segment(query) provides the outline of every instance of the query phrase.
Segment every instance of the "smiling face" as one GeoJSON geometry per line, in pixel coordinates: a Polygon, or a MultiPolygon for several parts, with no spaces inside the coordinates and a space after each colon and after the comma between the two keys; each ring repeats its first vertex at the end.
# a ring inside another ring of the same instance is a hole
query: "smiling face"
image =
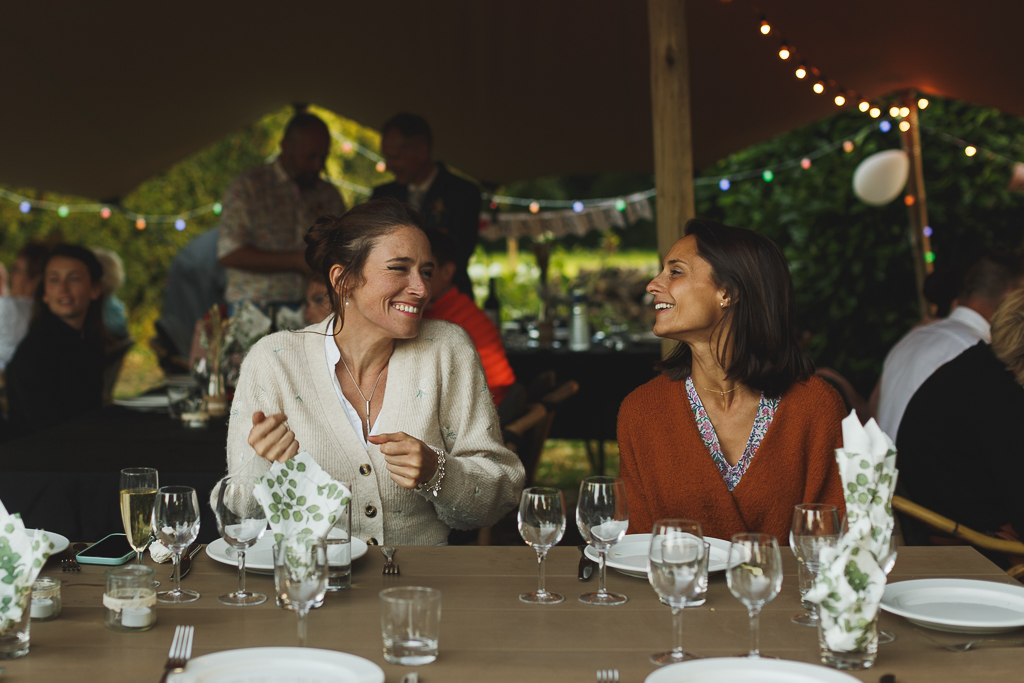
{"type": "Polygon", "coordinates": [[[687,236],[675,243],[666,258],[662,272],[648,284],[647,291],[653,295],[656,314],[654,334],[659,337],[674,339],[685,342],[708,342],[712,331],[725,315],[725,311],[730,302],[727,291],[713,283],[711,265],[698,254],[696,237],[687,236]]]}
{"type": "Polygon", "coordinates": [[[102,284],[91,282],[88,269],[85,263],[77,259],[63,256],[55,256],[47,262],[44,275],[44,293],[43,300],[51,312],[73,328],[79,330],[83,328],[90,304],[102,295],[102,284]]]}
{"type": "MultiPolygon", "coordinates": [[[[419,332],[423,310],[431,295],[430,279],[434,269],[429,242],[425,234],[419,229],[402,226],[380,238],[368,255],[362,274],[363,283],[355,282],[348,293],[346,306],[344,296],[339,297],[344,308],[344,329],[355,331],[362,335],[381,336],[393,339],[414,338],[419,332]]],[[[338,265],[331,270],[331,279],[337,286],[343,273],[338,265]]]]}

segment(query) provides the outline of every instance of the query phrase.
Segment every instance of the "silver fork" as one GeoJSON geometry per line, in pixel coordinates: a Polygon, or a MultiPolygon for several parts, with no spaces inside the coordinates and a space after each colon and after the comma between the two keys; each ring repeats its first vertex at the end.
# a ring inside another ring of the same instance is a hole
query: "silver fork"
{"type": "Polygon", "coordinates": [[[597,683],[619,683],[620,679],[618,669],[599,669],[596,673],[596,679],[597,683]]]}
{"type": "Polygon", "coordinates": [[[995,643],[1010,647],[1019,647],[1024,646],[1024,641],[1007,641],[995,639],[976,639],[967,642],[947,645],[942,645],[943,649],[953,652],[964,652],[973,649],[983,643],[995,643]]]}
{"type": "Polygon", "coordinates": [[[399,569],[399,565],[395,563],[393,559],[396,551],[395,547],[387,546],[382,546],[380,549],[386,560],[385,564],[383,565],[382,574],[387,575],[397,575],[400,573],[399,569]]]}
{"type": "Polygon", "coordinates": [[[194,626],[177,625],[175,629],[174,635],[160,683],[165,683],[170,673],[182,673],[191,655],[194,633],[194,626]]]}

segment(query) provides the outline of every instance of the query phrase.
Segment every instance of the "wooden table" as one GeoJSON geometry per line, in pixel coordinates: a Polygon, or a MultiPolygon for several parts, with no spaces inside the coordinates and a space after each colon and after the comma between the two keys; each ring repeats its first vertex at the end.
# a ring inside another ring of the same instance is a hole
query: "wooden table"
{"type": "MultiPolygon", "coordinates": [[[[516,595],[536,588],[536,561],[527,547],[402,547],[395,556],[403,572],[397,578],[380,575],[383,559],[375,549],[355,563],[352,590],[328,596],[324,607],[309,614],[309,645],[361,655],[381,665],[389,683],[397,683],[412,669],[383,663],[377,593],[386,586],[425,585],[443,590],[441,651],[437,662],[416,668],[423,683],[542,681],[593,683],[597,668],[619,668],[624,683],[640,683],[654,668],[647,656],[670,648],[670,615],[646,582],[609,571],[609,588],[629,595],[628,604],[606,609],[579,604],[577,594],[596,588],[596,578],[584,584],[575,579],[578,554],[575,548],[555,547],[548,561],[548,588],[566,595],[566,602],[546,607],[523,605],[516,595]]],[[[112,633],[102,625],[103,568],[86,566],[80,574],[63,574],[49,565],[43,573],[63,580],[63,613],[56,621],[32,624],[30,654],[21,660],[2,661],[4,683],[42,683],[81,680],[106,683],[158,681],[176,623],[196,625],[194,656],[235,648],[296,645],[296,615],[275,607],[271,577],[250,575],[248,587],[271,596],[261,607],[236,608],[219,605],[216,595],[235,589],[236,570],[212,561],[202,553],[184,586],[203,593],[200,600],[190,605],[158,607],[158,625],[148,633],[112,633]]],[[[944,652],[906,621],[883,612],[880,626],[897,634],[896,642],[881,646],[876,666],[854,676],[873,683],[884,673],[894,673],[900,683],[1020,680],[1024,650],[992,648],[964,653],[944,652]]],[[[707,605],[684,611],[685,647],[709,658],[746,652],[748,637],[746,610],[729,592],[722,575],[712,575],[707,605]]],[[[792,624],[789,618],[800,611],[793,555],[784,550],[786,574],[781,595],[766,606],[761,621],[761,652],[787,659],[817,662],[817,630],[792,624]]],[[[970,547],[903,547],[891,579],[957,577],[1006,582],[1013,581],[970,547]]],[[[967,641],[969,636],[928,632],[933,639],[947,643],[967,641]]],[[[167,586],[167,565],[159,567],[158,577],[167,586]]],[[[1020,632],[996,638],[1021,638],[1020,632]]]]}

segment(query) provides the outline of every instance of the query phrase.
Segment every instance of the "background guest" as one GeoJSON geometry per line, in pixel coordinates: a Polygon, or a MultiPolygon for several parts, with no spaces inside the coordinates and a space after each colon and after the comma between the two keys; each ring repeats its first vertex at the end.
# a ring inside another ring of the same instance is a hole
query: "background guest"
{"type": "Polygon", "coordinates": [[[225,194],[217,251],[220,262],[227,270],[226,301],[233,305],[248,299],[256,304],[299,303],[303,298],[307,268],[304,258],[304,236],[308,227],[321,215],[342,215],[345,210],[344,202],[336,187],[320,178],[331,146],[328,126],[317,116],[304,112],[295,115],[286,126],[279,157],[271,164],[249,169],[234,179],[225,194]]]}
{"type": "Polygon", "coordinates": [[[656,310],[655,335],[682,342],[662,364],[662,374],[631,393],[621,405],[618,422],[621,468],[630,508],[630,533],[647,533],[659,518],[683,517],[700,521],[707,536],[725,539],[744,531],[768,533],[787,543],[793,506],[799,503],[828,503],[844,510],[844,497],[833,450],[841,445],[842,399],[826,382],[812,375],[812,365],[797,342],[794,323],[795,302],[788,267],[782,252],[772,241],[752,231],[698,219],[687,222],[684,238],[676,242],[665,259],[663,271],[648,285],[656,310]]]}
{"type": "Polygon", "coordinates": [[[42,278],[43,269],[48,255],[48,249],[39,243],[29,243],[18,251],[13,266],[8,274],[0,263],[0,371],[4,370],[13,356],[18,345],[28,332],[33,310],[34,300],[42,278]]]}
{"type": "Polygon", "coordinates": [[[479,355],[486,374],[488,387],[495,403],[499,405],[515,381],[515,375],[507,359],[500,333],[491,320],[476,304],[473,299],[455,287],[453,281],[459,256],[458,247],[448,235],[434,231],[428,232],[435,267],[431,281],[431,299],[423,318],[445,320],[459,325],[468,333],[479,355]]]}
{"type": "Polygon", "coordinates": [[[422,214],[424,227],[429,231],[434,230],[450,236],[458,247],[454,284],[465,294],[473,296],[472,287],[467,270],[468,262],[474,251],[479,237],[479,221],[481,206],[480,189],[474,184],[451,173],[442,162],[434,162],[432,146],[433,140],[430,127],[423,117],[401,112],[386,122],[381,131],[382,136],[381,149],[389,171],[396,177],[394,182],[374,188],[373,198],[388,197],[410,204],[422,214]]]}
{"type": "Polygon", "coordinates": [[[945,319],[913,329],[896,344],[886,357],[879,385],[879,394],[876,418],[880,428],[895,440],[907,404],[921,385],[936,369],[980,341],[990,341],[990,319],[1005,296],[1019,286],[1020,260],[1014,256],[988,252],[977,259],[966,270],[961,288],[957,297],[958,305],[945,319]]]}
{"type": "Polygon", "coordinates": [[[936,370],[912,396],[901,421],[897,440],[900,483],[913,501],[978,531],[991,533],[1008,532],[1016,539],[1024,528],[1024,501],[1019,492],[1024,476],[1024,459],[1021,455],[1020,428],[1024,414],[1024,289],[1009,294],[992,316],[991,345],[982,340],[936,370]]]}
{"type": "Polygon", "coordinates": [[[127,311],[123,302],[115,294],[125,282],[125,273],[123,263],[119,255],[114,251],[104,248],[92,248],[103,269],[103,277],[102,281],[104,298],[103,321],[107,333],[115,339],[126,339],[129,335],[127,324],[127,311]]]}
{"type": "Polygon", "coordinates": [[[9,405],[10,434],[15,436],[53,426],[101,406],[103,387],[104,347],[102,266],[92,251],[82,246],[65,244],[54,247],[46,262],[40,294],[40,311],[7,368],[7,385],[9,405]]]}
{"type": "Polygon", "coordinates": [[[326,284],[318,274],[314,273],[309,276],[306,292],[304,318],[307,325],[313,325],[321,322],[331,314],[330,302],[326,284]]]}

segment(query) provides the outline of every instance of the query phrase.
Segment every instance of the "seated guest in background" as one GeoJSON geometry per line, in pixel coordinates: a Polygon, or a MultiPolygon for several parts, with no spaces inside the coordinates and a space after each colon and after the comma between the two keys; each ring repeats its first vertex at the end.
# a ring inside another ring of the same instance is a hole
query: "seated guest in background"
{"type": "Polygon", "coordinates": [[[685,237],[674,244],[665,260],[663,270],[648,286],[656,308],[655,335],[681,342],[662,364],[662,374],[631,393],[623,403],[617,419],[622,471],[630,512],[630,533],[648,533],[657,519],[681,517],[700,521],[706,536],[725,539],[742,532],[764,532],[786,544],[795,503],[827,503],[844,510],[844,496],[833,450],[841,446],[844,406],[837,392],[812,373],[812,364],[798,344],[794,324],[795,303],[788,266],[781,251],[772,241],[752,231],[695,218],[686,224],[685,237]]]}
{"type": "Polygon", "coordinates": [[[453,279],[457,267],[458,247],[449,236],[435,231],[428,231],[435,267],[431,281],[432,298],[423,318],[445,320],[459,325],[468,333],[479,355],[486,374],[488,387],[496,405],[500,403],[516,380],[514,373],[508,362],[500,333],[491,320],[476,304],[474,300],[453,285],[453,279]]]}
{"type": "Polygon", "coordinates": [[[474,251],[478,240],[481,199],[480,189],[474,184],[451,173],[444,164],[433,159],[431,130],[426,120],[415,115],[400,112],[385,123],[381,131],[381,150],[389,170],[394,176],[396,181],[374,188],[373,198],[388,197],[407,203],[421,212],[425,229],[444,233],[453,239],[458,248],[454,284],[465,294],[473,296],[472,287],[467,270],[468,262],[474,251]]]}
{"type": "Polygon", "coordinates": [[[92,248],[103,269],[103,278],[102,282],[104,299],[103,320],[106,332],[115,339],[126,339],[129,335],[127,327],[127,312],[124,304],[115,294],[125,282],[125,275],[123,263],[119,255],[114,251],[103,248],[92,248]]]}
{"type": "Polygon", "coordinates": [[[1024,529],[1024,499],[1019,490],[1024,477],[1024,459],[1021,455],[1021,426],[1024,416],[1024,289],[1009,294],[992,316],[991,343],[979,342],[936,370],[912,396],[901,421],[897,441],[900,483],[913,501],[980,532],[994,533],[1010,531],[1016,539],[1024,529]]]}
{"type": "Polygon", "coordinates": [[[43,268],[48,255],[48,249],[41,244],[30,243],[19,249],[9,275],[0,263],[0,371],[3,371],[13,356],[18,345],[28,332],[36,293],[42,278],[43,268]]]}
{"type": "Polygon", "coordinates": [[[307,325],[314,325],[320,323],[331,314],[330,302],[326,283],[315,273],[309,277],[306,292],[304,318],[307,325]]]}
{"type": "Polygon", "coordinates": [[[227,447],[229,474],[261,475],[273,461],[284,462],[305,450],[336,480],[352,483],[357,509],[352,518],[353,533],[369,543],[436,545],[446,543],[450,529],[470,529],[493,524],[518,503],[524,479],[523,465],[501,442],[496,410],[487,390],[485,374],[467,333],[456,325],[438,320],[422,321],[422,313],[430,298],[430,279],[435,267],[418,216],[402,203],[387,198],[358,205],[341,217],[322,217],[308,230],[306,257],[309,267],[327,282],[332,315],[312,329],[272,334],[257,342],[244,361],[232,406],[227,447]]]}
{"type": "Polygon", "coordinates": [[[50,253],[45,266],[40,298],[40,311],[7,368],[10,434],[16,436],[59,424],[101,406],[103,386],[104,350],[105,333],[102,316],[103,268],[92,251],[81,245],[57,245],[50,253]]]}
{"type": "Polygon", "coordinates": [[[1019,286],[1020,260],[1016,257],[989,252],[979,258],[967,268],[957,299],[959,304],[945,319],[915,328],[908,333],[894,346],[885,359],[880,381],[876,418],[880,428],[895,440],[906,405],[925,380],[939,367],[980,341],[990,342],[989,320],[1005,295],[1019,286]]]}

